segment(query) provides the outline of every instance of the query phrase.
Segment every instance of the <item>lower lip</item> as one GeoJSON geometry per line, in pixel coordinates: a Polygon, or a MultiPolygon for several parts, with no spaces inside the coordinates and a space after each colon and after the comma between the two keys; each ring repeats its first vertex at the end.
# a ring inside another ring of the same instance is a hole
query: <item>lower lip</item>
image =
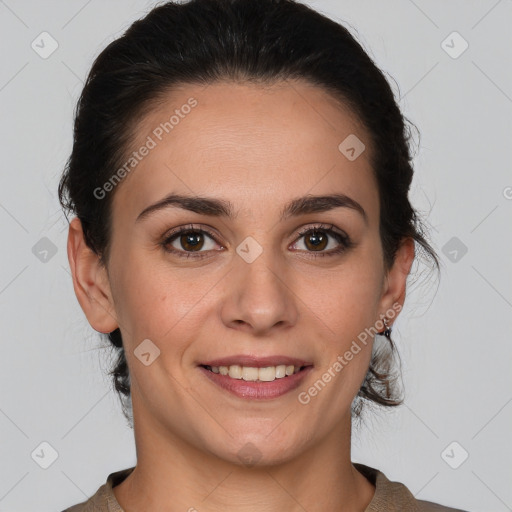
{"type": "Polygon", "coordinates": [[[256,381],[245,381],[242,379],[235,379],[228,376],[215,373],[201,366],[197,367],[214,383],[224,389],[241,398],[250,399],[271,399],[279,397],[297,388],[313,368],[313,366],[309,366],[298,372],[289,376],[268,382],[256,381]]]}

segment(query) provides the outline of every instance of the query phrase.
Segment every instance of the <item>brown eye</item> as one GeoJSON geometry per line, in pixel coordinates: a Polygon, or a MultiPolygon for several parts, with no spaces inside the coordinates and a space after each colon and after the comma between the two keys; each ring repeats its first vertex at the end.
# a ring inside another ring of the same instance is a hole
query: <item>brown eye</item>
{"type": "Polygon", "coordinates": [[[161,244],[165,251],[176,255],[180,257],[201,257],[205,256],[218,245],[213,235],[202,229],[187,227],[182,227],[174,231],[163,240],[161,244]]]}
{"type": "Polygon", "coordinates": [[[204,238],[202,234],[198,232],[189,232],[180,235],[179,239],[181,246],[184,250],[189,250],[194,251],[199,250],[203,247],[204,243],[204,238]]]}
{"type": "Polygon", "coordinates": [[[314,251],[321,250],[325,249],[328,243],[328,236],[320,231],[312,231],[304,237],[306,247],[314,251]]]}
{"type": "Polygon", "coordinates": [[[305,229],[300,232],[298,241],[294,243],[294,249],[299,249],[307,253],[312,257],[323,256],[332,256],[341,253],[355,245],[346,234],[333,229],[333,225],[326,226],[323,225],[305,229]],[[304,249],[297,247],[300,244],[299,239],[303,239],[304,249]]]}

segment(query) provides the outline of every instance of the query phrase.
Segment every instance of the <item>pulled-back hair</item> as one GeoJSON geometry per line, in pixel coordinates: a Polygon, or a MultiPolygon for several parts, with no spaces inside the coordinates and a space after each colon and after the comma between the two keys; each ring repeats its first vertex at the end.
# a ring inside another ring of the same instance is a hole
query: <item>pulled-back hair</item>
{"type": "MultiPolygon", "coordinates": [[[[346,28],[305,5],[292,0],[192,0],[182,3],[168,2],[154,8],[143,18],[133,23],[123,35],[109,44],[95,60],[87,78],[75,112],[73,148],[59,185],[59,198],[63,208],[75,214],[81,220],[86,244],[97,254],[104,265],[108,263],[112,225],[112,192],[100,200],[94,192],[111,178],[124,161],[137,132],[138,123],[174,86],[193,83],[206,84],[223,81],[251,82],[269,84],[290,79],[300,79],[322,88],[352,110],[368,131],[372,150],[372,167],[377,182],[380,201],[380,234],[386,271],[391,268],[397,251],[404,239],[410,236],[415,242],[417,254],[425,255],[439,270],[439,262],[435,251],[428,243],[422,223],[409,201],[408,194],[413,176],[409,144],[410,133],[385,76],[346,28]]],[[[359,417],[364,400],[385,406],[402,404],[394,360],[396,349],[390,337],[387,350],[374,350],[368,372],[352,406],[353,415],[359,417]]],[[[118,358],[111,372],[115,389],[119,393],[125,416],[130,420],[126,408],[130,403],[130,379],[120,329],[106,335],[118,358]]]]}

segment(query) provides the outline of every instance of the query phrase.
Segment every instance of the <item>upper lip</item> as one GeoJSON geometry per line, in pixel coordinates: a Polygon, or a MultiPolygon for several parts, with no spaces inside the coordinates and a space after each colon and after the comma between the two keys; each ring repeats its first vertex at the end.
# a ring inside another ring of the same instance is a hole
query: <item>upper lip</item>
{"type": "Polygon", "coordinates": [[[235,355],[207,361],[200,363],[200,365],[213,367],[237,365],[241,366],[261,368],[282,365],[292,365],[296,367],[308,366],[312,366],[312,363],[304,360],[282,355],[259,357],[247,355],[235,355]]]}

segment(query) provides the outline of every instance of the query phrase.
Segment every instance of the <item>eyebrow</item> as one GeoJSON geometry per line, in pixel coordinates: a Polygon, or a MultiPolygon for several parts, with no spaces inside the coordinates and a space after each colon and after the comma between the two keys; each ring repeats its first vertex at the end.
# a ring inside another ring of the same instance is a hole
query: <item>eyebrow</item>
{"type": "MultiPolygon", "coordinates": [[[[157,211],[171,207],[179,208],[200,214],[217,217],[226,217],[232,220],[237,217],[233,207],[232,203],[226,200],[216,198],[171,194],[144,209],[138,216],[135,222],[139,222],[157,211]]],[[[337,208],[349,208],[360,213],[364,220],[365,224],[368,224],[368,218],[366,213],[362,206],[355,200],[344,194],[335,194],[331,195],[322,195],[318,196],[310,195],[305,196],[294,199],[285,205],[281,211],[280,218],[281,222],[289,218],[311,213],[325,212],[337,208]]]]}

